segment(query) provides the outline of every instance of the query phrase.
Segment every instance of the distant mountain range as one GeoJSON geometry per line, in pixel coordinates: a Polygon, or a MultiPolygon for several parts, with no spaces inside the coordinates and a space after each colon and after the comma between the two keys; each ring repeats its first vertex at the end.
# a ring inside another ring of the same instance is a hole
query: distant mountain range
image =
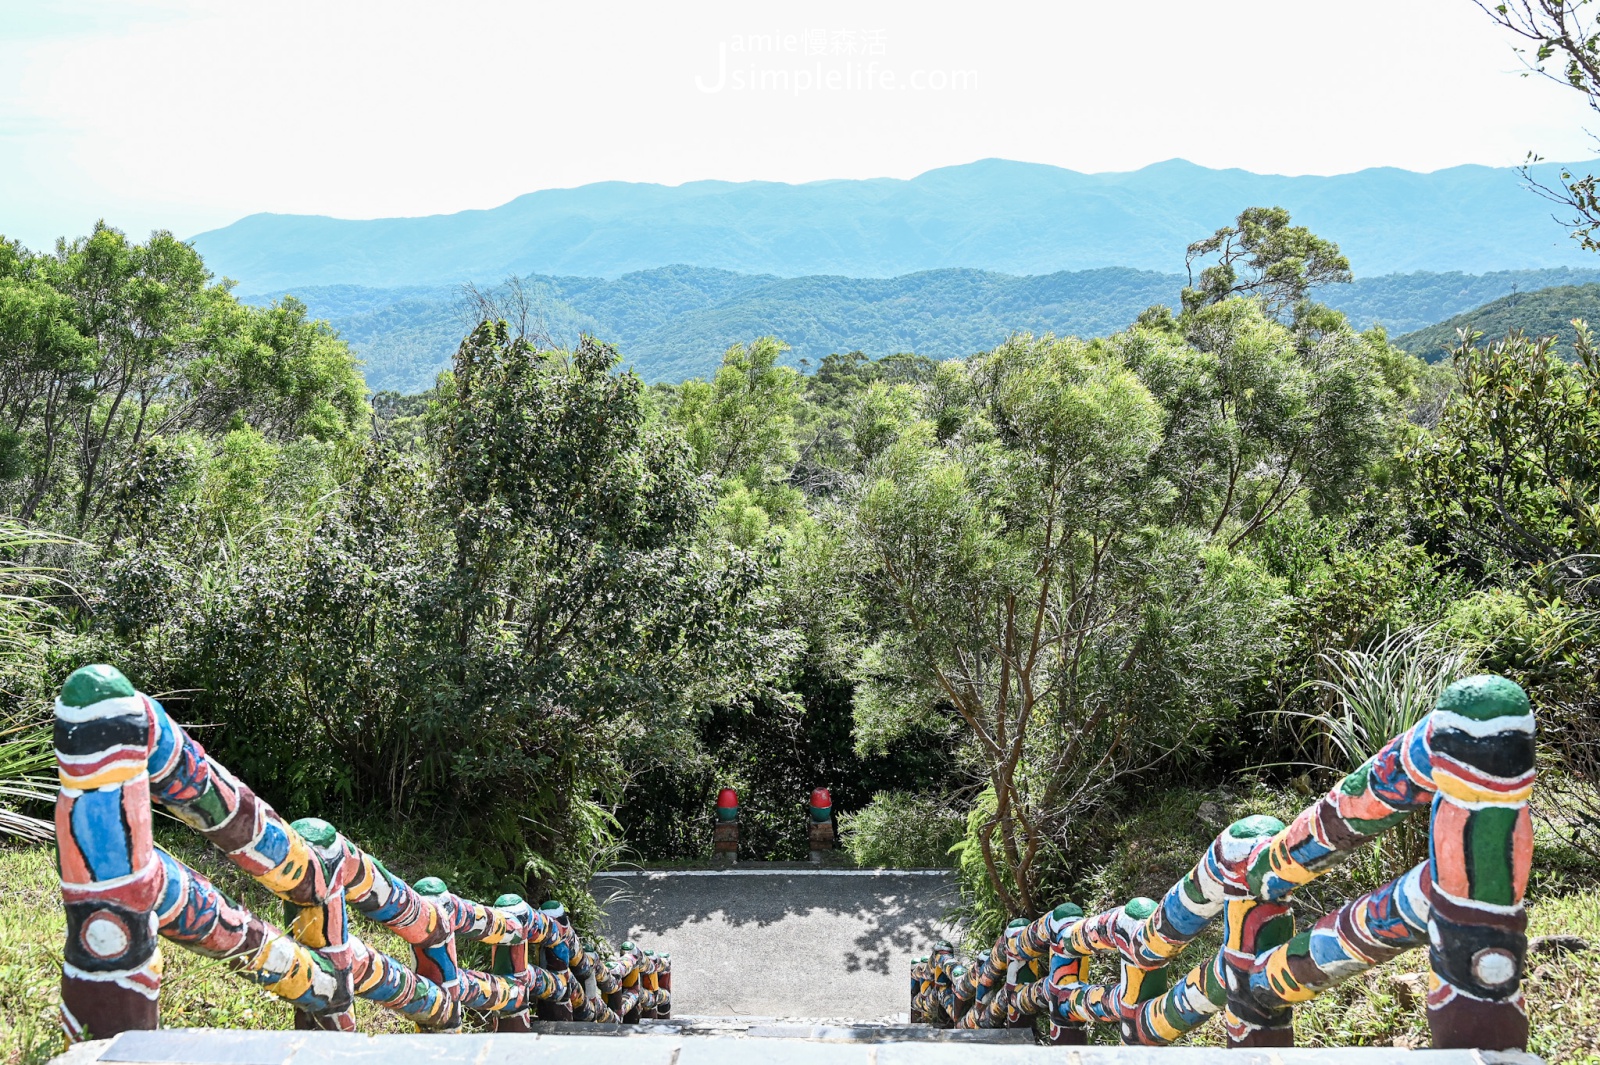
{"type": "MultiPolygon", "coordinates": [[[[1182,267],[1184,248],[1252,205],[1281,205],[1320,235],[1339,242],[1360,277],[1415,271],[1496,271],[1588,265],[1591,260],[1550,217],[1549,204],[1523,188],[1516,169],[1463,166],[1426,174],[1382,167],[1339,176],[1284,177],[1205,168],[1178,159],[1127,173],[1085,174],[1045,165],[988,160],[931,171],[913,179],[826,180],[804,184],[704,181],[675,186],[611,182],[529,193],[497,208],[430,217],[360,220],[259,213],[193,239],[213,270],[255,293],[341,284],[385,288],[483,282],[530,274],[610,279],[674,264],[781,278],[885,278],[953,267],[1031,276],[1114,267],[1168,273],[1182,267]]],[[[1541,165],[1543,179],[1554,180],[1557,164],[1541,165]]]]}
{"type": "MultiPolygon", "coordinates": [[[[531,276],[525,282],[534,327],[559,343],[570,343],[583,331],[618,345],[626,362],[649,381],[676,381],[712,373],[729,344],[773,334],[792,345],[789,361],[817,361],[830,352],[861,350],[875,357],[903,350],[945,359],[987,349],[1015,331],[1096,336],[1122,329],[1151,304],[1176,304],[1183,275],[1115,268],[1025,276],[961,269],[929,271],[885,279],[826,276],[783,278],[677,265],[627,274],[617,278],[531,276]]],[[[295,288],[315,316],[330,320],[365,361],[367,381],[372,388],[414,392],[426,389],[449,361],[470,321],[460,286],[444,285],[380,288],[342,285],[295,288]]],[[[1515,292],[1532,301],[1535,290],[1600,283],[1600,271],[1561,268],[1481,274],[1423,272],[1365,278],[1319,291],[1318,298],[1344,311],[1359,328],[1381,323],[1417,354],[1436,356],[1442,349],[1434,334],[1417,331],[1515,292]]],[[[283,295],[283,291],[243,297],[253,303],[283,295]]]]}

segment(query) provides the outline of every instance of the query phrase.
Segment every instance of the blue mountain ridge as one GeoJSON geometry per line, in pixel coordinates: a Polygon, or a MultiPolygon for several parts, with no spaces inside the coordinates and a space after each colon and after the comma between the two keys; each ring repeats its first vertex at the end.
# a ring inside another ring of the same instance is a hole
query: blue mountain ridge
{"type": "MultiPolygon", "coordinates": [[[[1550,204],[1525,188],[1517,169],[1465,165],[1425,174],[1383,167],[1335,176],[1281,176],[1207,168],[1176,159],[1124,173],[1087,174],[1041,164],[991,159],[933,170],[911,179],[830,180],[804,183],[697,181],[679,185],[609,182],[529,193],[493,209],[411,218],[348,220],[316,216],[257,214],[192,238],[213,270],[255,293],[311,286],[436,286],[533,274],[610,279],[675,264],[755,276],[883,278],[954,267],[1024,276],[1115,267],[1169,273],[1182,268],[1184,248],[1254,205],[1282,205],[1302,224],[1339,243],[1361,277],[1420,271],[1488,272],[1589,265],[1592,260],[1551,216],[1550,204]]],[[[1561,163],[1537,166],[1539,179],[1554,182],[1561,163]]]]}

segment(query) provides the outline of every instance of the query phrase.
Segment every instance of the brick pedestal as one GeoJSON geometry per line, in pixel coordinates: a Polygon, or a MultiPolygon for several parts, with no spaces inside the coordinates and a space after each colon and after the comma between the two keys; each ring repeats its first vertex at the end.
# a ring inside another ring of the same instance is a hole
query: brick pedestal
{"type": "Polygon", "coordinates": [[[717,861],[731,864],[737,861],[739,830],[737,822],[716,823],[713,830],[714,857],[717,861]]]}

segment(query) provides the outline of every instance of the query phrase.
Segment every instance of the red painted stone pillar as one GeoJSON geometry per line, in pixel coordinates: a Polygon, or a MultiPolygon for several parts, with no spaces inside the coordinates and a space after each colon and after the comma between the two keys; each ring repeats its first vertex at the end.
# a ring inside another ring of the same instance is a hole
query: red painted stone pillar
{"type": "Polygon", "coordinates": [[[713,831],[714,851],[715,860],[731,864],[736,863],[739,839],[738,822],[739,809],[737,793],[733,788],[725,787],[720,790],[716,803],[716,820],[713,831]]]}
{"type": "Polygon", "coordinates": [[[832,815],[831,795],[829,789],[820,787],[813,790],[810,796],[808,809],[809,813],[808,826],[809,834],[810,860],[814,863],[821,864],[834,847],[835,837],[832,815]]]}

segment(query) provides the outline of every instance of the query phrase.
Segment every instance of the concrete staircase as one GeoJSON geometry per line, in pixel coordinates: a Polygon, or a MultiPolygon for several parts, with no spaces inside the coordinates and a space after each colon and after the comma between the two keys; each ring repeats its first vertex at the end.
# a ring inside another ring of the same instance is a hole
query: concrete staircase
{"type": "Polygon", "coordinates": [[[673,961],[673,1013],[715,1016],[841,1018],[843,1023],[902,1019],[909,1007],[908,974],[912,958],[927,955],[938,939],[960,940],[961,929],[945,916],[961,899],[949,873],[836,869],[748,863],[730,869],[604,873],[592,880],[591,891],[607,904],[606,932],[613,942],[631,939],[671,953],[673,961]]]}
{"type": "Polygon", "coordinates": [[[906,1024],[908,962],[942,938],[960,939],[944,916],[958,898],[947,874],[745,865],[731,870],[603,873],[592,885],[598,898],[611,897],[607,932],[614,942],[631,937],[671,952],[674,963],[674,1018],[624,1026],[535,1021],[534,1033],[367,1036],[324,1032],[188,1029],[127,1032],[113,1039],[80,1044],[56,1059],[57,1065],[315,1065],[409,1065],[576,1065],[616,1061],[628,1065],[1261,1065],[1373,1065],[1396,1061],[1418,1065],[1538,1065],[1529,1055],[1377,1048],[1357,1049],[1224,1050],[1215,1048],[1035,1047],[1030,1030],[953,1031],[906,1024]]]}

